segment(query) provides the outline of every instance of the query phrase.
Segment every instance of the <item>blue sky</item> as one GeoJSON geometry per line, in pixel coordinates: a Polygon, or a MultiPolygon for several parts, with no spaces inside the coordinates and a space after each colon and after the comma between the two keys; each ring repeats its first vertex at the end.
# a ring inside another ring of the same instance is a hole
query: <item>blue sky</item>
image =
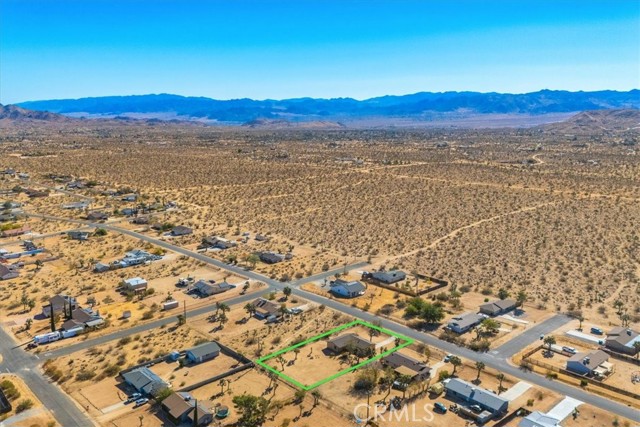
{"type": "Polygon", "coordinates": [[[360,99],[387,94],[400,94],[428,91],[466,90],[521,93],[543,89],[592,90],[607,89],[626,90],[640,87],[640,3],[635,0],[581,1],[514,0],[510,1],[468,0],[377,1],[333,0],[231,0],[225,1],[159,0],[0,0],[0,102],[4,104],[29,100],[154,93],[171,93],[227,99],[233,98],[352,97],[360,99]]]}

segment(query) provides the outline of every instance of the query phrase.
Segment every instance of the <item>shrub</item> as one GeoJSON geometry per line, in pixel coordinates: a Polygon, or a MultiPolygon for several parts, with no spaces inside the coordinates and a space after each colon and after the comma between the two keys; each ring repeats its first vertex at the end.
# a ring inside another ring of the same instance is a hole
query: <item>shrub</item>
{"type": "Polygon", "coordinates": [[[450,373],[446,370],[441,370],[443,371],[439,371],[438,376],[438,381],[440,382],[450,377],[450,373]]]}
{"type": "Polygon", "coordinates": [[[77,373],[76,376],[76,380],[79,381],[86,381],[91,379],[95,377],[96,375],[95,371],[90,371],[83,369],[77,373]]]}
{"type": "Polygon", "coordinates": [[[132,340],[130,336],[126,336],[128,337],[124,337],[119,340],[118,343],[121,346],[123,346],[130,343],[132,340]]]}
{"type": "Polygon", "coordinates": [[[22,399],[24,400],[20,401],[16,408],[16,413],[19,413],[27,410],[32,408],[34,404],[32,400],[28,399],[22,399]]]}

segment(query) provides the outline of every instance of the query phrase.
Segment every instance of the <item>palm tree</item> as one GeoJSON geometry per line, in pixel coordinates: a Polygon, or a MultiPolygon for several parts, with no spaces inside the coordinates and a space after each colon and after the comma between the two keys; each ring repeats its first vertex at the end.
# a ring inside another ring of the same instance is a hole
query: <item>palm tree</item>
{"type": "Polygon", "coordinates": [[[483,362],[479,361],[477,361],[475,365],[475,366],[477,370],[477,374],[476,381],[479,381],[481,371],[485,369],[485,365],[483,362]]]}

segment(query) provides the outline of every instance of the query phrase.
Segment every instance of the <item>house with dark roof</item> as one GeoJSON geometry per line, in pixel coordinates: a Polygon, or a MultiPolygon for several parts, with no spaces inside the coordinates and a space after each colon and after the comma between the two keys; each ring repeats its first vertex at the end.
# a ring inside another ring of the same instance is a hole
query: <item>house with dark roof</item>
{"type": "Polygon", "coordinates": [[[263,298],[258,298],[251,303],[255,310],[255,317],[262,320],[272,316],[276,316],[277,317],[281,315],[280,310],[280,305],[278,304],[263,298]]]}
{"type": "Polygon", "coordinates": [[[19,277],[19,271],[15,268],[10,267],[3,265],[5,264],[0,264],[0,280],[8,280],[13,279],[19,277]]]}
{"type": "Polygon", "coordinates": [[[220,346],[215,342],[206,342],[190,349],[185,352],[185,356],[188,361],[192,363],[201,363],[208,360],[212,359],[216,357],[220,354],[220,346]]]}
{"type": "Polygon", "coordinates": [[[144,225],[148,224],[150,219],[148,215],[142,215],[134,218],[132,221],[133,224],[142,225],[144,225]]]}
{"type": "Polygon", "coordinates": [[[100,221],[107,220],[108,218],[108,214],[98,211],[93,211],[95,212],[90,212],[86,217],[87,220],[92,221],[100,221]]]}
{"type": "Polygon", "coordinates": [[[198,419],[197,424],[199,426],[207,425],[213,422],[213,414],[209,409],[198,402],[189,393],[183,392],[179,392],[171,394],[162,401],[162,408],[172,422],[177,425],[186,424],[191,425],[195,424],[193,419],[196,414],[195,406],[197,406],[197,415],[198,419]]]}
{"type": "Polygon", "coordinates": [[[340,297],[349,298],[353,298],[359,296],[364,295],[366,289],[365,285],[358,281],[346,281],[341,279],[337,279],[331,283],[330,288],[330,292],[340,297]]]}
{"type": "Polygon", "coordinates": [[[479,406],[483,411],[479,414],[475,414],[475,418],[482,423],[484,423],[495,417],[506,413],[508,410],[509,401],[499,396],[492,392],[476,386],[466,381],[456,378],[445,380],[445,392],[448,397],[457,399],[462,401],[469,406],[475,405],[479,406]]]}
{"type": "Polygon", "coordinates": [[[185,226],[179,225],[177,226],[176,226],[172,229],[170,234],[173,236],[182,236],[189,235],[193,233],[193,229],[185,226]]]}
{"type": "Polygon", "coordinates": [[[154,395],[163,389],[164,389],[170,386],[157,375],[148,368],[146,367],[140,367],[127,372],[121,373],[121,376],[127,384],[134,388],[137,391],[149,395],[154,395]]]}
{"type": "Polygon", "coordinates": [[[577,353],[568,359],[566,365],[566,369],[571,372],[581,375],[588,376],[604,377],[613,371],[613,365],[608,362],[609,356],[607,353],[601,350],[596,350],[589,352],[577,353]]]}
{"type": "Polygon", "coordinates": [[[640,334],[632,329],[623,327],[614,327],[608,334],[605,340],[605,347],[613,351],[629,355],[635,355],[640,351],[640,347],[637,347],[640,340],[640,334]]]}
{"type": "Polygon", "coordinates": [[[498,300],[490,302],[480,305],[479,312],[490,316],[495,316],[504,314],[510,311],[515,309],[517,305],[516,301],[512,299],[505,299],[503,300],[498,300]]]}
{"type": "Polygon", "coordinates": [[[105,323],[104,319],[99,314],[99,313],[89,308],[77,308],[71,312],[71,318],[63,323],[61,329],[67,331],[78,328],[97,328],[105,323]]]}
{"type": "Polygon", "coordinates": [[[369,277],[374,280],[384,284],[393,284],[402,281],[406,279],[406,273],[402,271],[396,270],[392,270],[390,271],[379,271],[371,273],[368,273],[369,277]]]}
{"type": "Polygon", "coordinates": [[[193,287],[200,295],[206,297],[218,294],[223,293],[236,287],[226,282],[216,283],[212,283],[205,280],[200,280],[194,284],[193,287]]]}
{"type": "Polygon", "coordinates": [[[465,314],[454,316],[450,321],[447,326],[447,330],[448,329],[459,334],[465,333],[482,322],[484,319],[484,317],[476,313],[465,313],[465,314]]]}
{"type": "Polygon", "coordinates": [[[8,413],[12,410],[12,406],[8,399],[1,388],[0,389],[0,414],[8,413]]]}
{"type": "Polygon", "coordinates": [[[215,248],[223,250],[231,248],[237,246],[237,242],[235,241],[216,236],[204,237],[200,246],[202,248],[215,248]]]}
{"type": "Polygon", "coordinates": [[[70,239],[75,240],[84,241],[88,240],[90,233],[86,231],[69,231],[67,234],[70,239]]]}
{"type": "Polygon", "coordinates": [[[67,313],[72,312],[77,309],[79,305],[76,298],[66,295],[57,294],[53,297],[49,299],[49,304],[43,306],[42,313],[45,317],[51,317],[52,309],[54,313],[63,313],[66,309],[67,313]]]}
{"type": "Polygon", "coordinates": [[[275,264],[283,261],[286,259],[286,255],[281,254],[272,252],[263,252],[259,254],[259,256],[260,260],[265,263],[270,264],[275,264]]]}
{"type": "Polygon", "coordinates": [[[409,356],[396,351],[382,358],[381,361],[382,365],[390,367],[399,375],[407,375],[414,381],[421,381],[425,380],[429,377],[431,369],[424,363],[409,356]]]}
{"type": "Polygon", "coordinates": [[[348,350],[351,350],[355,353],[363,356],[369,354],[373,351],[375,351],[375,344],[368,340],[354,333],[347,333],[331,339],[327,341],[326,349],[336,354],[340,354],[348,350]]]}

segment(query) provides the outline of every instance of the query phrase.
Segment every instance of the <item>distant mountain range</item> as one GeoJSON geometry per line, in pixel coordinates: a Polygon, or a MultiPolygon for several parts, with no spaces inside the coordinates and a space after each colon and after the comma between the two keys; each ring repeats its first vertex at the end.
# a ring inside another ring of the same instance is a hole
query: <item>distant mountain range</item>
{"type": "Polygon", "coordinates": [[[525,94],[510,94],[467,92],[419,93],[409,95],[377,97],[361,101],[349,98],[322,99],[306,98],[278,100],[255,100],[249,99],[219,100],[203,97],[187,97],[169,94],[103,97],[22,102],[16,105],[32,110],[52,112],[75,117],[112,117],[121,116],[139,118],[198,120],[216,122],[223,124],[245,124],[252,127],[285,123],[308,122],[324,123],[339,127],[349,122],[382,118],[386,123],[392,120],[430,121],[447,120],[484,115],[543,115],[575,112],[589,110],[640,108],[640,90],[635,89],[627,92],[611,91],[577,92],[544,90],[525,94]]]}

